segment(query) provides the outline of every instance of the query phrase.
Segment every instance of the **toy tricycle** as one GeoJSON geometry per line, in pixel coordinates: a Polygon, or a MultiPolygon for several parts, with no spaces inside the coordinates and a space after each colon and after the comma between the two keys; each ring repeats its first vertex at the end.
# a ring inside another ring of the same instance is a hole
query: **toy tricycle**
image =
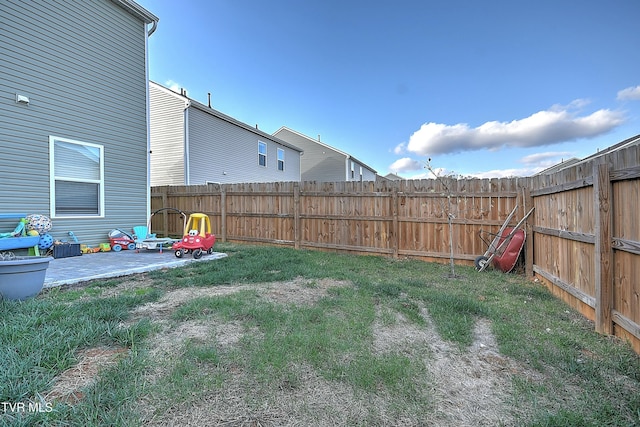
{"type": "Polygon", "coordinates": [[[206,214],[200,213],[194,213],[190,215],[185,227],[182,240],[173,244],[172,248],[175,252],[176,257],[181,258],[186,253],[191,252],[194,259],[199,259],[205,250],[210,255],[213,251],[213,247],[215,243],[215,235],[211,234],[211,227],[209,218],[206,214]]]}

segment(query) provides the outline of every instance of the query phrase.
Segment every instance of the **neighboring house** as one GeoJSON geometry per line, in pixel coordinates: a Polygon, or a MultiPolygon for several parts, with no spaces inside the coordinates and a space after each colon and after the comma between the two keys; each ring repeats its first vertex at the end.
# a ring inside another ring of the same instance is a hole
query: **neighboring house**
{"type": "Polygon", "coordinates": [[[588,162],[593,160],[594,158],[605,155],[630,146],[640,144],[640,135],[636,135],[604,149],[598,151],[582,159],[575,158],[570,158],[537,173],[533,176],[544,175],[549,175],[569,167],[588,162]]]}
{"type": "MultiPolygon", "coordinates": [[[[146,224],[149,212],[150,194],[148,175],[148,92],[147,39],[156,27],[158,18],[130,0],[63,1],[53,3],[49,0],[1,0],[0,6],[0,213],[36,213],[50,216],[54,225],[50,233],[54,239],[71,240],[69,232],[73,232],[82,243],[93,244],[108,241],[108,232],[115,228],[130,229],[133,225],[146,224]]],[[[16,225],[3,220],[1,231],[9,231],[16,225]]]]}
{"type": "Polygon", "coordinates": [[[633,145],[640,145],[640,134],[634,136],[608,147],[604,149],[598,149],[598,151],[582,159],[581,162],[584,162],[592,160],[597,157],[603,156],[610,153],[626,148],[633,145]]]}
{"type": "Polygon", "coordinates": [[[582,160],[578,158],[573,157],[566,160],[563,159],[560,163],[551,166],[541,171],[536,173],[535,175],[548,175],[556,172],[567,167],[569,167],[581,161],[582,160]]]}
{"type": "Polygon", "coordinates": [[[304,153],[301,159],[301,181],[337,182],[342,181],[375,181],[377,172],[369,166],[346,153],[319,141],[286,127],[282,127],[272,135],[303,149],[304,153]]]}
{"type": "Polygon", "coordinates": [[[154,82],[150,82],[151,185],[190,185],[212,183],[226,183],[296,181],[300,181],[300,165],[301,149],[247,124],[241,122],[210,107],[187,97],[184,91],[177,93],[154,82]]]}
{"type": "Polygon", "coordinates": [[[383,177],[382,178],[384,179],[394,181],[403,180],[405,179],[396,174],[392,173],[389,173],[383,177]]]}

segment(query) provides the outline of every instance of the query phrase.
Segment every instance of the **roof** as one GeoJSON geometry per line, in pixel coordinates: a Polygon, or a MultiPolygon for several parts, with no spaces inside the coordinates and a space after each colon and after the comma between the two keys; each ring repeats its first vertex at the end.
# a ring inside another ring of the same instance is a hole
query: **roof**
{"type": "Polygon", "coordinates": [[[152,23],[157,23],[160,19],[154,15],[150,12],[132,0],[110,0],[114,3],[117,4],[126,10],[131,14],[137,17],[147,24],[152,23]]]}
{"type": "Polygon", "coordinates": [[[149,83],[156,86],[159,88],[164,90],[177,97],[183,98],[188,107],[192,107],[213,116],[237,126],[255,134],[262,138],[267,139],[298,152],[303,153],[302,149],[291,144],[272,135],[257,128],[242,122],[208,106],[192,99],[182,94],[178,93],[155,82],[151,81],[149,83]]]}
{"type": "Polygon", "coordinates": [[[405,179],[396,174],[392,173],[389,173],[383,177],[389,180],[403,180],[405,179]]]}
{"type": "Polygon", "coordinates": [[[560,170],[573,165],[582,161],[578,158],[574,157],[566,160],[562,160],[561,162],[551,166],[535,174],[536,175],[544,175],[554,173],[560,170]]]}
{"type": "Polygon", "coordinates": [[[356,162],[365,167],[371,171],[375,174],[377,174],[377,171],[368,165],[349,154],[336,148],[296,131],[285,126],[283,126],[275,132],[274,131],[274,135],[283,130],[285,130],[307,139],[310,141],[334,151],[356,162]]]}
{"type": "Polygon", "coordinates": [[[629,138],[611,146],[597,152],[589,156],[581,160],[583,161],[590,160],[594,158],[625,148],[632,145],[640,143],[640,134],[629,138]]]}
{"type": "Polygon", "coordinates": [[[640,134],[603,149],[582,159],[572,158],[550,167],[536,174],[536,175],[544,175],[554,173],[569,167],[592,160],[596,158],[616,151],[632,145],[640,144],[640,134]]]}

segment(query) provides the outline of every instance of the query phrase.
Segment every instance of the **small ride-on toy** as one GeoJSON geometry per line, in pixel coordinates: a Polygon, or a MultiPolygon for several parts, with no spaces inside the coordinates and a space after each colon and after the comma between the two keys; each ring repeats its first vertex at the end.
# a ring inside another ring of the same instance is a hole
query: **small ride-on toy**
{"type": "Polygon", "coordinates": [[[124,249],[133,250],[136,248],[135,241],[132,235],[120,229],[115,229],[110,232],[108,236],[110,241],[110,245],[112,250],[118,252],[124,249]]]}
{"type": "Polygon", "coordinates": [[[172,248],[175,252],[175,257],[182,258],[185,253],[192,252],[193,259],[200,259],[205,251],[210,255],[213,251],[213,247],[215,243],[215,235],[211,234],[211,227],[209,218],[206,214],[200,213],[192,213],[189,217],[185,226],[184,233],[182,240],[173,244],[172,248]]]}

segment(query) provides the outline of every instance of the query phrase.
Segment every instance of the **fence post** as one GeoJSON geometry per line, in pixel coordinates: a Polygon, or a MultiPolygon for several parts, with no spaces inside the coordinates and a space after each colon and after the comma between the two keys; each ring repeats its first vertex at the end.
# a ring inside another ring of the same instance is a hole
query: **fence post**
{"type": "Polygon", "coordinates": [[[298,182],[294,182],[293,186],[294,208],[294,249],[300,249],[300,190],[298,182]]]}
{"type": "MultiPolygon", "coordinates": [[[[163,223],[162,227],[164,231],[164,236],[168,237],[170,234],[168,216],[167,210],[163,211],[163,223]]],[[[166,208],[168,201],[168,197],[167,193],[169,187],[165,186],[163,187],[162,188],[162,202],[161,206],[166,208]]]]}
{"type": "Polygon", "coordinates": [[[593,185],[595,209],[595,300],[595,328],[598,333],[613,334],[612,308],[613,290],[613,275],[612,266],[613,260],[612,237],[611,192],[611,186],[608,163],[604,162],[599,164],[594,164],[594,174],[593,185]]]}
{"type": "Polygon", "coordinates": [[[220,230],[221,234],[221,241],[225,243],[227,238],[226,233],[226,209],[227,211],[226,204],[226,190],[222,184],[220,187],[220,204],[221,226],[220,230]]]}
{"type": "MultiPolygon", "coordinates": [[[[531,224],[535,222],[535,209],[525,223],[525,232],[527,237],[525,241],[525,273],[526,277],[532,277],[534,274],[533,268],[534,262],[534,249],[533,228],[531,224]]],[[[524,216],[534,205],[533,198],[530,191],[529,184],[530,180],[528,180],[526,187],[522,187],[523,195],[524,216]]]]}
{"type": "Polygon", "coordinates": [[[394,258],[398,258],[399,243],[398,228],[398,191],[399,190],[395,189],[392,194],[392,227],[391,234],[392,256],[394,258]]]}

